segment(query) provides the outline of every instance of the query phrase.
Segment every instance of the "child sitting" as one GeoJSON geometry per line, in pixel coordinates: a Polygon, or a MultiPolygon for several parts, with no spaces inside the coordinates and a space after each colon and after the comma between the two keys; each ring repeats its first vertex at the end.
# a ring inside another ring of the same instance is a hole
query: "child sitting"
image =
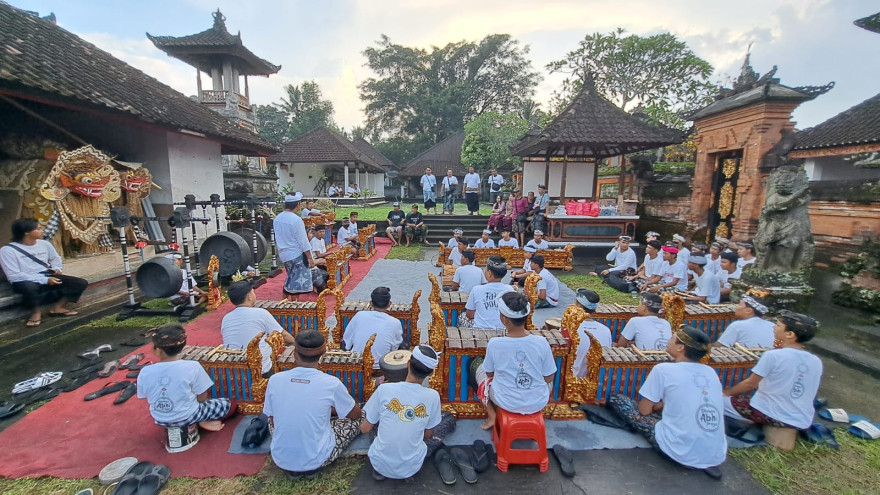
{"type": "Polygon", "coordinates": [[[496,299],[501,321],[507,331],[507,336],[490,338],[486,348],[485,358],[475,371],[475,377],[478,384],[478,395],[487,410],[487,420],[480,427],[486,431],[494,427],[497,407],[513,413],[528,415],[541,411],[548,403],[551,383],[557,370],[549,344],[543,336],[529,334],[524,327],[531,308],[526,296],[516,292],[506,292],[496,299]]]}
{"type": "Polygon", "coordinates": [[[141,370],[137,380],[138,398],[147,398],[150,408],[150,412],[157,425],[165,427],[183,427],[198,423],[201,428],[210,431],[218,431],[224,427],[223,420],[231,416],[236,410],[234,402],[229,398],[208,399],[208,391],[214,384],[199,362],[179,359],[179,353],[185,348],[187,336],[181,325],[167,325],[156,330],[152,335],[153,352],[160,362],[145,367],[141,370]]]}

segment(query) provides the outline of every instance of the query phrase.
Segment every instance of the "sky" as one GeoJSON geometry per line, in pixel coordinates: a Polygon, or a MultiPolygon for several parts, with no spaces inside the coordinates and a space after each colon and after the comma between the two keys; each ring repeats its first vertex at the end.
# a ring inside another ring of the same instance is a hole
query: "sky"
{"type": "Polygon", "coordinates": [[[528,47],[534,69],[543,75],[534,98],[546,109],[553,91],[559,88],[564,75],[547,73],[545,64],[564,57],[586,34],[611,31],[619,27],[643,37],[667,31],[686,41],[692,50],[715,67],[714,83],[737,75],[750,42],[752,67],[761,75],[778,64],[776,76],[787,86],[837,84],[830,92],[800,106],[793,117],[800,129],[813,126],[880,92],[880,35],[853,26],[853,21],[880,11],[878,0],[738,0],[730,3],[713,0],[530,0],[238,0],[151,0],[147,1],[91,0],[6,0],[10,5],[46,15],[54,11],[59,25],[188,96],[196,93],[195,69],[157,50],[144,34],[178,36],[200,32],[212,26],[212,12],[221,9],[230,33],[240,32],[245,46],[261,57],[283,68],[270,78],[249,77],[251,103],[267,104],[281,100],[284,86],[314,79],[334,106],[336,123],[347,129],[364,124],[363,105],[357,86],[372,75],[361,52],[385,34],[396,44],[426,48],[463,40],[478,40],[492,33],[508,33],[528,47]]]}

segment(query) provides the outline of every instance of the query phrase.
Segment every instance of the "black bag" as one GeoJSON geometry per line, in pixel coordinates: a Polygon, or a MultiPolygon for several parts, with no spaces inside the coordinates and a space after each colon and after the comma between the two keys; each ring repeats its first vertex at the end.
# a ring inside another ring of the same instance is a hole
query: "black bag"
{"type": "Polygon", "coordinates": [[[241,446],[244,448],[252,449],[260,446],[266,439],[269,435],[268,418],[265,414],[261,414],[254,418],[253,418],[243,434],[241,446]]]}

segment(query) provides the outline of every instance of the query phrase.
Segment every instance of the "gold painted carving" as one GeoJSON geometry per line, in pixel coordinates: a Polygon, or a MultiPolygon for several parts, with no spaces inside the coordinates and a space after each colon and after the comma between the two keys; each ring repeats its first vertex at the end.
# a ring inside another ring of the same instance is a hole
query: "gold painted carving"
{"type": "Polygon", "coordinates": [[[737,169],[737,159],[732,158],[723,160],[722,172],[727,179],[730,179],[735,173],[737,169]]]}
{"type": "Polygon", "coordinates": [[[715,232],[715,237],[725,237],[725,238],[729,237],[729,229],[727,224],[722,222],[722,223],[717,226],[715,232]]]}
{"type": "Polygon", "coordinates": [[[420,308],[418,301],[422,293],[421,288],[414,293],[412,301],[410,318],[411,320],[411,333],[410,340],[411,348],[420,344],[421,332],[418,324],[420,312],[420,308]]]}
{"type": "MultiPolygon", "coordinates": [[[[266,332],[260,332],[249,342],[246,351],[247,365],[251,372],[251,393],[254,403],[247,408],[250,412],[245,413],[240,404],[239,408],[240,412],[248,414],[260,413],[265,399],[266,388],[268,384],[268,379],[262,377],[262,355],[259,344],[266,332]]],[[[277,371],[277,362],[275,358],[277,353],[273,350],[273,370],[277,371]]]]}
{"type": "Polygon", "coordinates": [[[537,330],[532,320],[538,298],[537,284],[542,279],[537,273],[530,273],[526,278],[524,285],[524,291],[529,300],[530,306],[530,311],[526,321],[526,330],[537,330]]]}
{"type": "MultiPolygon", "coordinates": [[[[588,378],[584,377],[577,377],[574,373],[572,366],[576,359],[577,355],[577,350],[580,344],[580,336],[578,330],[581,324],[588,316],[586,312],[581,307],[576,304],[572,304],[564,311],[561,330],[568,330],[570,342],[567,363],[569,365],[565,371],[564,389],[562,396],[565,401],[581,403],[590,402],[595,393],[591,397],[585,393],[590,388],[588,378]]],[[[564,370],[558,370],[561,374],[564,370]]]]}
{"type": "Polygon", "coordinates": [[[219,260],[216,255],[212,255],[208,264],[207,271],[207,277],[209,285],[207,310],[212,310],[217,309],[225,300],[221,292],[219,280],[216,280],[214,275],[219,273],[219,260]]]}
{"type": "Polygon", "coordinates": [[[670,292],[661,293],[664,314],[666,319],[670,324],[673,330],[678,330],[684,323],[686,309],[686,305],[683,298],[670,292]]]}
{"type": "Polygon", "coordinates": [[[331,288],[327,288],[318,295],[316,304],[317,308],[317,329],[324,337],[328,342],[331,330],[326,323],[326,297],[331,295],[335,297],[334,309],[334,313],[339,321],[333,333],[333,346],[339,348],[342,334],[341,321],[339,317],[339,310],[345,299],[344,291],[337,287],[331,288]]]}
{"type": "Polygon", "coordinates": [[[372,377],[374,362],[374,358],[372,352],[372,346],[375,340],[377,334],[374,333],[368,340],[365,346],[362,356],[364,383],[364,400],[367,402],[375,390],[376,386],[375,380],[372,377]]]}
{"type": "Polygon", "coordinates": [[[731,215],[733,208],[733,204],[734,188],[731,182],[727,182],[721,187],[718,208],[718,214],[723,219],[727,219],[731,215]]]}

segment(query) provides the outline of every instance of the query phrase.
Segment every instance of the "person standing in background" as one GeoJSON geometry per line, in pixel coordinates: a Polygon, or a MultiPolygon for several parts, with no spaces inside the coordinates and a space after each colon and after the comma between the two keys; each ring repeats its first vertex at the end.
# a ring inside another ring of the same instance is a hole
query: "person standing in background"
{"type": "Polygon", "coordinates": [[[474,213],[479,211],[480,179],[479,175],[475,173],[474,167],[469,167],[469,172],[464,176],[465,196],[469,215],[473,215],[474,213]]]}

